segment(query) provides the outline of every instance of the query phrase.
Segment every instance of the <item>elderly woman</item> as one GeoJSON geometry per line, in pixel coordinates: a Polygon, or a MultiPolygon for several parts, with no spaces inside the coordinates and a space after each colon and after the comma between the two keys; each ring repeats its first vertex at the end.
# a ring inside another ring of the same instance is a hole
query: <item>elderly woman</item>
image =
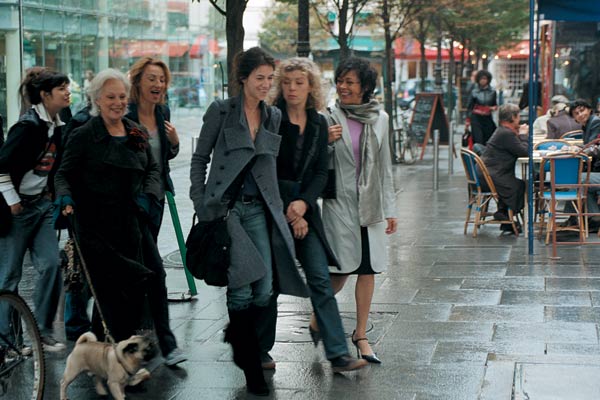
{"type": "Polygon", "coordinates": [[[472,130],[473,144],[480,144],[485,146],[487,142],[492,135],[496,128],[495,124],[492,117],[492,112],[498,108],[496,92],[490,85],[492,78],[491,73],[485,70],[481,70],[477,72],[475,80],[478,85],[472,90],[467,108],[468,116],[466,122],[466,126],[471,126],[472,130]]]}
{"type": "Polygon", "coordinates": [[[190,195],[199,220],[210,221],[228,215],[227,228],[232,241],[228,271],[227,304],[230,322],[224,339],[232,345],[234,362],[244,371],[249,393],[266,396],[269,392],[262,373],[258,331],[272,297],[274,277],[281,293],[307,297],[308,291],[296,267],[293,239],[285,219],[277,181],[276,160],[281,140],[278,131],[282,113],[277,108],[267,106],[264,101],[272,85],[275,63],[273,58],[262,49],[254,47],[237,55],[235,61],[235,78],[241,89],[239,95],[226,100],[213,102],[205,113],[196,151],[192,158],[190,195]],[[208,174],[208,163],[212,168],[208,174]],[[278,271],[273,273],[274,265],[278,271]]]}
{"type": "Polygon", "coordinates": [[[339,265],[326,239],[317,199],[325,188],[328,172],[328,159],[327,150],[328,130],[326,118],[317,111],[323,107],[321,88],[320,72],[316,64],[307,58],[291,58],[280,63],[276,72],[274,102],[282,114],[282,122],[279,129],[282,141],[277,162],[277,173],[287,219],[295,239],[295,244],[298,258],[304,270],[309,288],[316,319],[308,328],[315,347],[321,339],[324,345],[327,358],[331,362],[333,372],[355,370],[368,364],[365,360],[357,360],[349,355],[343,326],[330,280],[328,265],[339,265]]]}
{"type": "Polygon", "coordinates": [[[391,159],[388,142],[388,116],[373,97],[377,79],[377,73],[366,59],[351,57],[340,63],[335,73],[336,86],[338,99],[330,114],[336,124],[329,127],[329,144],[333,147],[337,198],[323,200],[323,220],[326,234],[342,270],[330,268],[333,289],[336,293],[343,288],[350,274],[357,274],[355,293],[357,317],[355,330],[352,335],[352,341],[361,357],[371,363],[381,363],[371,348],[366,335],[367,322],[374,289],[374,275],[387,269],[386,235],[395,233],[397,225],[391,166],[391,159]]]}
{"type": "Polygon", "coordinates": [[[156,272],[161,270],[161,259],[145,221],[148,217],[148,205],[160,196],[160,174],[158,165],[152,155],[144,129],[124,117],[127,107],[129,81],[120,71],[108,69],[100,72],[91,82],[88,92],[91,101],[90,120],[71,134],[66,145],[62,163],[56,176],[55,182],[58,199],[63,215],[74,215],[74,231],[91,277],[91,282],[96,295],[96,306],[103,312],[101,317],[95,308],[92,323],[92,330],[100,338],[104,337],[101,321],[102,315],[114,339],[118,341],[128,338],[140,328],[143,305],[149,279],[156,279],[156,272]]]}

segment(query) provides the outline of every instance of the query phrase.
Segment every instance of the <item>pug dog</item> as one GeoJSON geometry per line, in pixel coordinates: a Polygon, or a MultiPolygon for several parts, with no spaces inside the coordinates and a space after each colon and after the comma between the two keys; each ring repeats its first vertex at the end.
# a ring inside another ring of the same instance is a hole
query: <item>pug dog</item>
{"type": "Polygon", "coordinates": [[[107,380],[107,386],[115,400],[121,400],[125,399],[124,387],[128,385],[134,385],[150,378],[150,373],[146,369],[140,367],[146,362],[153,358],[156,353],[156,347],[150,337],[141,335],[135,335],[126,340],[120,341],[114,346],[109,343],[99,342],[93,332],[87,332],[80,336],[73,350],[67,359],[66,366],[61,382],[60,395],[60,400],[67,400],[67,387],[78,375],[84,372],[94,376],[96,391],[99,395],[104,396],[108,394],[102,380],[107,380]]]}

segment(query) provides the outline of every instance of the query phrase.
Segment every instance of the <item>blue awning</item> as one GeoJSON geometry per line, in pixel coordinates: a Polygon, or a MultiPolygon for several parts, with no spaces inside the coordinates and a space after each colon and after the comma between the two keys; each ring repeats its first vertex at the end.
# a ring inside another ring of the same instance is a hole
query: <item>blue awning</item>
{"type": "Polygon", "coordinates": [[[538,9],[541,19],[561,21],[581,21],[600,22],[600,0],[579,0],[575,1],[571,0],[538,0],[538,9]]]}

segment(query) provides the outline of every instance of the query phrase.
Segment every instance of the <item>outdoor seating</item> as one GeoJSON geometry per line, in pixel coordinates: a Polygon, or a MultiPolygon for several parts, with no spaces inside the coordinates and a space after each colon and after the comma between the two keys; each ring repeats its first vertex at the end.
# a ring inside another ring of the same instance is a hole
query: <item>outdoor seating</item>
{"type": "Polygon", "coordinates": [[[543,180],[540,180],[540,198],[544,212],[540,212],[540,226],[539,235],[541,239],[544,227],[546,231],[545,244],[549,243],[552,236],[553,252],[557,243],[556,236],[557,231],[574,231],[579,233],[579,242],[584,242],[587,235],[587,223],[584,215],[587,209],[585,201],[589,176],[587,171],[582,183],[582,176],[584,169],[584,164],[590,162],[589,158],[573,153],[548,155],[542,162],[542,170],[546,169],[545,164],[549,164],[550,187],[545,190],[543,180]],[[579,224],[570,226],[566,223],[564,227],[559,223],[558,218],[568,218],[575,215],[579,224]],[[571,204],[576,212],[570,213],[561,211],[558,206],[559,202],[566,202],[571,204]],[[543,224],[546,213],[548,217],[547,224],[543,224]]]}
{"type": "Polygon", "coordinates": [[[549,140],[544,140],[534,144],[533,150],[554,150],[559,151],[563,149],[563,147],[568,147],[572,145],[568,141],[560,139],[547,139],[549,140]]]}
{"type": "Polygon", "coordinates": [[[477,237],[478,230],[480,226],[488,224],[510,224],[516,237],[520,234],[517,225],[514,219],[514,213],[512,209],[508,208],[508,219],[504,220],[486,219],[494,214],[488,210],[491,202],[496,203],[496,209],[498,206],[499,198],[493,182],[485,165],[479,156],[473,152],[466,149],[461,149],[461,158],[467,179],[468,191],[468,200],[466,217],[464,227],[464,234],[467,234],[468,225],[473,223],[473,237],[477,237]],[[472,219],[471,215],[474,207],[475,213],[472,219]],[[478,169],[481,173],[482,179],[478,175],[478,169]]]}

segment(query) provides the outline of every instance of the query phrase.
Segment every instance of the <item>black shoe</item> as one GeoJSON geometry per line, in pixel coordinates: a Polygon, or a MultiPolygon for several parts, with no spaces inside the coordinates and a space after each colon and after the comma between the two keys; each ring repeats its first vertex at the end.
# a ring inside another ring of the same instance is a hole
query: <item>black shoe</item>
{"type": "Polygon", "coordinates": [[[261,356],[261,365],[263,370],[273,370],[276,368],[276,364],[274,360],[269,354],[270,353],[262,353],[261,356]]]}
{"type": "Polygon", "coordinates": [[[368,365],[368,361],[365,359],[358,359],[346,354],[347,355],[340,356],[330,360],[333,372],[339,372],[350,371],[362,368],[367,365],[368,365]]]}
{"type": "Polygon", "coordinates": [[[382,362],[377,356],[375,353],[371,354],[372,355],[361,354],[360,349],[358,343],[361,341],[368,341],[367,337],[361,338],[354,338],[356,332],[354,330],[351,337],[352,344],[353,343],[357,350],[357,357],[359,357],[371,363],[377,364],[381,364],[382,362]]]}
{"type": "Polygon", "coordinates": [[[322,338],[320,332],[321,331],[314,330],[309,324],[308,328],[311,338],[315,347],[317,347],[320,340],[321,342],[322,338]]]}
{"type": "Polygon", "coordinates": [[[499,210],[495,212],[493,216],[494,220],[500,221],[507,220],[509,219],[508,215],[503,211],[499,210]]]}
{"type": "MultiPolygon", "coordinates": [[[[513,224],[501,224],[500,226],[500,230],[503,232],[514,233],[514,231],[512,225],[513,224]]],[[[522,228],[519,222],[515,222],[516,227],[517,229],[517,231],[520,235],[522,232],[522,228]]]]}

